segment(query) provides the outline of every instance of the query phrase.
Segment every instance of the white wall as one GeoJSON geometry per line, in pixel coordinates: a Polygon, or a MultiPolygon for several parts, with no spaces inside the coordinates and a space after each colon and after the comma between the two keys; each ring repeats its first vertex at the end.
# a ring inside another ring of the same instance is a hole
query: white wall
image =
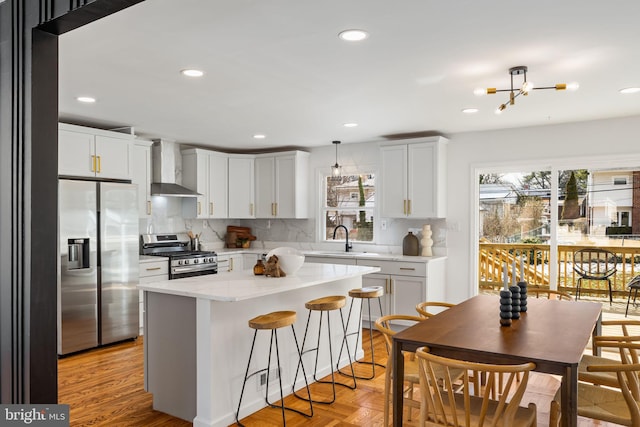
{"type": "Polygon", "coordinates": [[[449,136],[448,155],[447,255],[447,300],[453,302],[461,301],[475,294],[477,287],[477,278],[472,276],[473,253],[478,238],[471,238],[474,232],[475,200],[473,175],[476,168],[488,168],[492,166],[513,167],[520,165],[576,167],[585,167],[585,164],[603,166],[614,166],[623,163],[640,167],[640,116],[626,118],[584,122],[564,125],[557,125],[494,131],[462,133],[449,136]]]}

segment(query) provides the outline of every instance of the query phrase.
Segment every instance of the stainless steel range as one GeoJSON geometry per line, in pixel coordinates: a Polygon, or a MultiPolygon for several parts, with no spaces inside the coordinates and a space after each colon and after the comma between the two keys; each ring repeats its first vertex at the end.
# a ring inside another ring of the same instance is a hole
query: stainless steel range
{"type": "Polygon", "coordinates": [[[144,234],[140,236],[140,252],[142,255],[163,256],[169,258],[169,279],[176,279],[203,275],[214,274],[218,273],[217,254],[212,251],[192,251],[190,245],[191,241],[186,233],[170,233],[168,234],[144,234]]]}

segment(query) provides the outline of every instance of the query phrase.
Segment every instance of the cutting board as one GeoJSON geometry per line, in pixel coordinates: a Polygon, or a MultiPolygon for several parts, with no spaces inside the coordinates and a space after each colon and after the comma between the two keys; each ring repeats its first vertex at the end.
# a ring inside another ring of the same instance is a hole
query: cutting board
{"type": "Polygon", "coordinates": [[[237,244],[237,239],[247,239],[250,241],[256,240],[256,236],[251,234],[251,227],[230,226],[227,226],[227,234],[226,238],[227,242],[227,247],[231,248],[235,248],[237,244]],[[235,234],[235,240],[232,238],[235,234]]]}

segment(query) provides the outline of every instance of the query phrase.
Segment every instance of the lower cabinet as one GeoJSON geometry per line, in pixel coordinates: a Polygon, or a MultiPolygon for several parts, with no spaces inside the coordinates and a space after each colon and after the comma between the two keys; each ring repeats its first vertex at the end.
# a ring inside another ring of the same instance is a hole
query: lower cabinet
{"type": "MultiPolygon", "coordinates": [[[[378,261],[370,259],[357,259],[357,265],[375,266],[380,268],[382,272],[363,276],[363,286],[382,286],[386,292],[383,298],[383,309],[385,314],[397,314],[418,315],[414,307],[419,303],[425,301],[444,301],[445,295],[445,258],[440,258],[426,262],[394,261],[378,261]]],[[[374,320],[378,313],[372,306],[373,318],[368,320],[374,320]]]]}
{"type": "Polygon", "coordinates": [[[244,265],[243,258],[243,254],[233,254],[221,255],[217,254],[218,269],[218,273],[237,271],[242,270],[244,265]]]}
{"type": "MultiPolygon", "coordinates": [[[[363,287],[378,286],[384,288],[384,295],[381,299],[383,315],[396,314],[418,315],[414,307],[419,303],[425,301],[445,301],[445,258],[438,258],[427,261],[407,261],[377,260],[370,258],[322,257],[306,256],[305,262],[358,265],[378,267],[382,271],[363,276],[363,287]]],[[[372,300],[371,305],[372,315],[370,319],[366,308],[363,312],[363,321],[374,321],[379,315],[378,301],[372,300]]]]}
{"type": "MultiPolygon", "coordinates": [[[[169,263],[168,258],[160,257],[154,257],[158,258],[151,261],[141,260],[139,264],[139,283],[148,283],[169,280],[169,263]]],[[[144,316],[144,291],[139,291],[139,324],[140,329],[139,334],[143,336],[144,316]]]]}

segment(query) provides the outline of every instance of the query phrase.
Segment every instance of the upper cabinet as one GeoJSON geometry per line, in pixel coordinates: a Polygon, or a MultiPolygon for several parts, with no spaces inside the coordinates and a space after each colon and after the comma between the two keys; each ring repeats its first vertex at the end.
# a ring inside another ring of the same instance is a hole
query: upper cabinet
{"type": "Polygon", "coordinates": [[[133,136],[121,133],[65,124],[60,123],[59,128],[58,175],[69,176],[86,177],[112,179],[130,179],[129,158],[129,150],[133,136]]]}
{"type": "Polygon", "coordinates": [[[183,186],[202,194],[197,196],[196,203],[183,203],[183,213],[186,218],[228,218],[228,155],[224,153],[199,149],[182,150],[183,186]]]}
{"type": "Polygon", "coordinates": [[[246,218],[255,218],[255,204],[254,169],[255,156],[249,155],[230,154],[228,161],[228,212],[229,218],[239,219],[246,218]]]}
{"type": "Polygon", "coordinates": [[[446,216],[446,147],[447,139],[440,137],[422,139],[409,143],[398,143],[381,147],[381,203],[382,217],[395,218],[442,218],[446,216]]]}
{"type": "Polygon", "coordinates": [[[255,158],[255,196],[256,218],[307,218],[308,171],[309,159],[309,153],[298,151],[259,155],[255,158]]]}
{"type": "Polygon", "coordinates": [[[132,168],[131,175],[131,182],[138,185],[138,209],[140,218],[147,218],[152,216],[152,207],[150,190],[152,177],[151,162],[151,148],[152,142],[143,140],[135,140],[130,148],[130,156],[131,164],[136,166],[132,168]]]}

